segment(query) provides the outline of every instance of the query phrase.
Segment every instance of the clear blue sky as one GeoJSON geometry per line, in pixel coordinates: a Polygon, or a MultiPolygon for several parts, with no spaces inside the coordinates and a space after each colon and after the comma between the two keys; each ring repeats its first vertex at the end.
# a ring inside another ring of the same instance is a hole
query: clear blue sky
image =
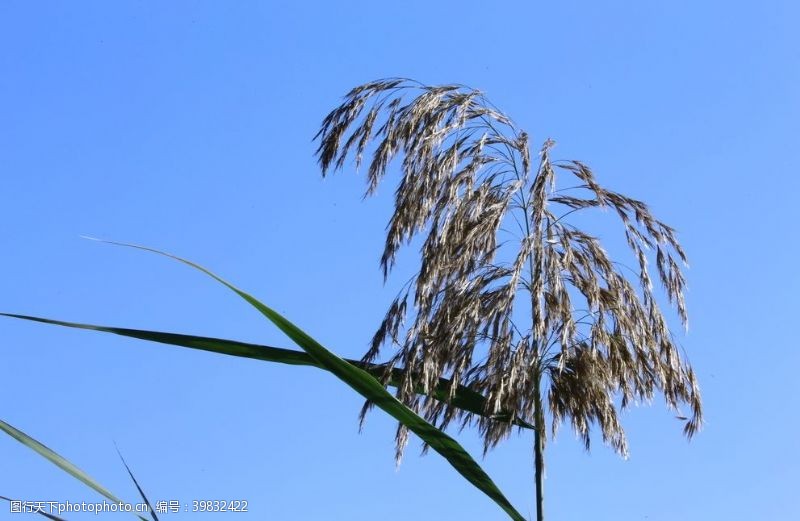
{"type": "MultiPolygon", "coordinates": [[[[708,423],[690,444],[660,400],[624,415],[632,456],[624,462],[598,440],[587,455],[567,425],[548,448],[546,509],[551,520],[785,519],[795,510],[800,464],[796,341],[797,245],[800,114],[800,9],[796,1],[654,1],[464,2],[0,2],[0,309],[65,319],[226,337],[290,347],[290,342],[237,298],[189,269],[154,256],[81,240],[82,234],[152,245],[201,262],[267,301],[342,356],[360,357],[410,263],[383,287],[378,264],[393,186],[387,183],[376,198],[361,202],[363,179],[350,171],[322,181],[310,142],[322,118],[351,86],[383,76],[407,76],[430,84],[457,82],[480,88],[539,143],[550,136],[559,142],[553,156],[586,160],[604,184],[649,202],[657,215],[677,228],[689,255],[690,333],[681,339],[700,378],[708,423]]],[[[324,372],[229,358],[103,335],[6,320],[0,321],[0,418],[45,441],[129,501],[136,497],[113,448],[116,442],[153,499],[247,499],[252,519],[503,520],[503,513],[434,454],[419,458],[415,440],[398,472],[392,463],[394,423],[375,411],[360,436],[356,430],[361,398],[324,372]]],[[[31,499],[80,501],[95,498],[85,488],[13,440],[0,437],[0,494],[31,499]]],[[[515,436],[482,461],[490,474],[524,515],[534,513],[531,436],[515,436]]],[[[458,438],[479,456],[479,440],[467,431],[458,438]]]]}

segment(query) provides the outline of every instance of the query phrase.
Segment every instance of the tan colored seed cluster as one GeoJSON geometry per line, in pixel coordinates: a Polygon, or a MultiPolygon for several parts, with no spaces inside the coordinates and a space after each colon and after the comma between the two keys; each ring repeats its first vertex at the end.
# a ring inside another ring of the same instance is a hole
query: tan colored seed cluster
{"type": "MultiPolygon", "coordinates": [[[[350,91],[341,105],[326,117],[318,134],[318,155],[323,173],[342,168],[350,156],[358,167],[370,151],[366,195],[373,193],[395,159],[401,175],[380,264],[387,278],[399,247],[418,234],[424,235],[419,272],[392,303],[363,360],[374,362],[385,345],[393,347],[386,368],[405,367],[405,375],[396,396],[442,429],[455,419],[463,426],[477,423],[487,451],[510,433],[513,424],[491,417],[504,410],[529,423],[533,417],[538,388],[549,405],[553,432],[567,418],[589,447],[590,426],[597,423],[605,441],[623,455],[628,452],[616,401],[624,408],[636,400],[650,401],[657,390],[673,410],[686,403],[692,411],[683,431],[691,437],[701,424],[701,401],[694,372],[682,358],[655,298],[648,264],[654,253],[658,279],[685,326],[687,317],[683,294],[685,283],[679,264],[687,261],[672,228],[654,218],[644,203],[601,187],[588,167],[579,161],[552,161],[549,154],[554,143],[548,140],[540,150],[537,166],[532,165],[527,136],[478,91],[455,85],[430,87],[403,78],[369,82],[350,91]],[[610,208],[621,220],[626,239],[638,263],[638,276],[633,282],[627,279],[594,237],[568,223],[570,214],[591,208],[610,208]],[[451,378],[454,387],[465,384],[487,396],[487,416],[471,415],[444,402],[420,395],[414,390],[432,391],[441,377],[451,378]],[[571,186],[559,188],[562,178],[570,180],[571,186]]],[[[399,459],[409,436],[402,425],[397,432],[397,454],[399,459]]]]}

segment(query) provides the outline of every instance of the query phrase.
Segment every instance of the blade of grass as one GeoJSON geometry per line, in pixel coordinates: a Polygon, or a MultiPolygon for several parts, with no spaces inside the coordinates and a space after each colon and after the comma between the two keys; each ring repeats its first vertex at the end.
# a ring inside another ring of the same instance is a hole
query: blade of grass
{"type": "MultiPolygon", "coordinates": [[[[43,457],[100,494],[115,503],[122,503],[122,501],[80,469],[54,451],[28,435],[0,419],[0,429],[7,434],[29,448],[33,450],[43,457]]],[[[144,517],[136,516],[142,521],[148,521],[144,517]]]]}
{"type": "Polygon", "coordinates": [[[300,347],[326,369],[352,388],[407,427],[449,462],[461,475],[495,502],[515,521],[525,521],[524,517],[515,509],[477,462],[452,438],[426,421],[386,391],[382,384],[366,371],[347,362],[330,351],[284,317],[252,296],[203,267],[185,259],[151,248],[130,244],[107,241],[100,241],[147,251],[168,257],[201,271],[227,287],[246,301],[279,328],[300,347]]]}
{"type": "MultiPolygon", "coordinates": [[[[308,366],[326,369],[306,352],[223,339],[172,333],[113,327],[63,321],[19,314],[0,313],[3,316],[72,328],[96,331],[160,343],[185,347],[233,356],[292,365],[308,366]]],[[[484,406],[486,400],[483,395],[465,386],[458,386],[456,392],[451,401],[454,406],[478,415],[485,415],[484,406]]],[[[374,377],[380,379],[385,371],[385,366],[378,364],[368,364],[357,360],[343,359],[347,362],[368,372],[374,377]]],[[[449,396],[450,380],[442,378],[433,393],[435,398],[445,402],[449,396]]],[[[397,386],[402,380],[405,371],[399,368],[393,368],[388,382],[389,386],[397,386]]],[[[516,418],[513,423],[519,427],[531,429],[533,425],[516,418]]],[[[509,416],[503,413],[492,416],[496,420],[507,421],[509,416]]],[[[418,392],[423,395],[421,387],[418,392]]]]}
{"type": "Polygon", "coordinates": [[[117,446],[117,452],[130,477],[137,489],[141,497],[147,506],[150,514],[154,521],[159,521],[157,516],[150,502],[135,477],[127,463],[119,450],[117,446]]]}

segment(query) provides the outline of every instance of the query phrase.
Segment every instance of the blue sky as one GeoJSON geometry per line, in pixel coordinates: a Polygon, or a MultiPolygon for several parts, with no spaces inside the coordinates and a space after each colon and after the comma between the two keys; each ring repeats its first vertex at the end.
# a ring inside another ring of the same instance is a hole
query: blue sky
{"type": "MultiPolygon", "coordinates": [[[[549,519],[781,519],[794,510],[800,474],[797,365],[791,302],[800,289],[795,267],[800,121],[800,8],[796,2],[682,1],[668,2],[434,2],[54,2],[8,1],[0,3],[0,266],[0,309],[94,323],[220,336],[290,347],[290,342],[241,301],[193,271],[155,256],[81,240],[81,234],[152,245],[203,263],[274,306],[342,356],[359,357],[398,287],[414,269],[410,259],[384,287],[378,265],[395,177],[374,198],[362,201],[363,179],[351,170],[321,180],[311,139],[323,117],[349,88],[375,78],[405,75],[430,84],[459,82],[481,89],[538,143],[552,136],[558,143],[554,157],[586,160],[605,185],[649,202],[655,214],[678,229],[688,255],[690,333],[680,339],[701,380],[707,424],[689,444],[660,400],[624,414],[632,457],[623,462],[597,439],[588,454],[566,425],[548,447],[546,504],[549,519]]],[[[324,372],[241,360],[91,333],[3,320],[0,327],[3,361],[0,418],[44,441],[129,501],[136,497],[113,448],[119,446],[152,499],[246,499],[253,519],[503,519],[503,513],[434,454],[420,457],[414,440],[399,471],[393,463],[394,423],[375,411],[360,436],[356,430],[361,398],[324,372]]],[[[0,438],[0,494],[30,499],[78,501],[95,498],[82,486],[14,441],[0,438]]],[[[533,514],[532,440],[516,434],[481,462],[520,511],[533,514]]],[[[458,439],[479,456],[480,441],[466,431],[458,439]]]]}

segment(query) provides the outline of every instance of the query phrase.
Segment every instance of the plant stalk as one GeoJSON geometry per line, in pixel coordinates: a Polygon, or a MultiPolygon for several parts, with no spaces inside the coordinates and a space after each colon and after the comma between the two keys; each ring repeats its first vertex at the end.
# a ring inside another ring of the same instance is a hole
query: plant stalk
{"type": "MultiPolygon", "coordinates": [[[[534,250],[534,255],[528,258],[528,263],[530,278],[529,288],[531,299],[531,330],[534,334],[533,342],[537,359],[534,386],[534,455],[535,475],[536,521],[544,521],[544,465],[545,423],[541,388],[543,373],[543,361],[546,348],[535,335],[540,318],[537,303],[537,296],[534,291],[535,281],[541,277],[541,257],[538,250],[534,250]]],[[[526,236],[531,237],[532,212],[537,210],[529,207],[530,201],[524,202],[526,236]]],[[[536,235],[535,240],[541,240],[541,224],[538,224],[534,231],[536,235]]]]}
{"type": "Polygon", "coordinates": [[[535,389],[534,448],[535,470],[536,505],[537,521],[543,521],[544,517],[543,503],[544,489],[544,448],[545,438],[544,431],[545,425],[541,394],[541,385],[542,373],[540,368],[537,372],[536,376],[535,389]]]}

